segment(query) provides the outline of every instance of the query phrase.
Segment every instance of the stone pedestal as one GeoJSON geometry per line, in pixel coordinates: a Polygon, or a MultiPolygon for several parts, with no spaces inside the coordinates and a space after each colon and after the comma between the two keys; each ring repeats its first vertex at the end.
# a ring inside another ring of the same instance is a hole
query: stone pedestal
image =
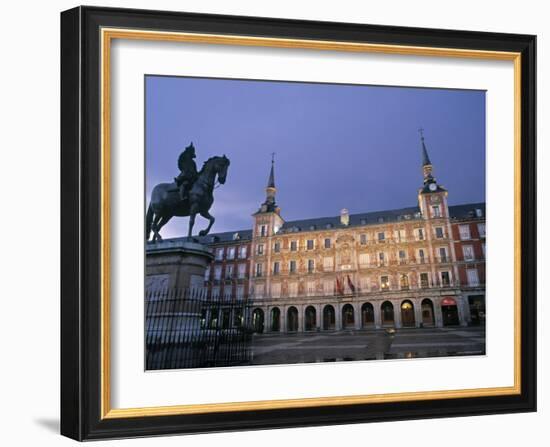
{"type": "Polygon", "coordinates": [[[205,362],[205,353],[193,347],[207,336],[207,331],[202,331],[201,318],[206,317],[204,323],[209,322],[209,308],[206,302],[207,292],[204,286],[205,271],[214,256],[206,246],[195,242],[173,241],[165,241],[146,245],[146,280],[145,289],[146,315],[147,369],[161,369],[195,367],[205,362]]]}
{"type": "Polygon", "coordinates": [[[156,243],[148,243],[146,247],[146,290],[151,290],[160,288],[184,290],[202,288],[204,283],[204,275],[207,267],[213,259],[213,255],[207,246],[196,242],[176,241],[164,241],[156,243]]]}

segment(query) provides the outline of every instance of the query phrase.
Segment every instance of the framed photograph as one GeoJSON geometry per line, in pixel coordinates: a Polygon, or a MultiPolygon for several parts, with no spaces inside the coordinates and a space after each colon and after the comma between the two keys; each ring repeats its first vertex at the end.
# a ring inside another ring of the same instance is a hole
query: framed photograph
{"type": "Polygon", "coordinates": [[[536,321],[535,36],[151,11],[80,7],[61,13],[62,351],[61,434],[80,440],[536,411],[536,321]]]}

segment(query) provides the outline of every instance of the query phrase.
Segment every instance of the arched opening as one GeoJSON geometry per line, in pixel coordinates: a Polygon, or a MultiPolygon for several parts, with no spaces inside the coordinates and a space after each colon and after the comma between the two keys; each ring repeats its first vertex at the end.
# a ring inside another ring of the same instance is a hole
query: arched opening
{"type": "Polygon", "coordinates": [[[229,309],[223,309],[222,312],[222,329],[227,329],[230,327],[231,317],[231,310],[229,309]]]}
{"type": "Polygon", "coordinates": [[[316,330],[316,309],[312,306],[308,306],[305,311],[305,330],[308,331],[312,331],[316,330]]]}
{"type": "Polygon", "coordinates": [[[292,306],[288,309],[287,314],[287,331],[290,332],[294,332],[298,331],[298,310],[293,306],[292,306]]]}
{"type": "Polygon", "coordinates": [[[442,298],[441,304],[443,323],[444,326],[454,326],[459,325],[459,320],[457,303],[453,298],[449,297],[442,298]]]}
{"type": "Polygon", "coordinates": [[[401,305],[401,311],[402,327],[415,327],[415,322],[414,307],[412,302],[408,300],[404,300],[401,305]]]}
{"type": "Polygon", "coordinates": [[[279,332],[280,330],[280,309],[276,307],[274,307],[271,311],[271,331],[275,332],[279,332]]]}
{"type": "Polygon", "coordinates": [[[373,305],[370,303],[364,303],[362,306],[361,311],[361,315],[362,327],[367,327],[375,325],[374,309],[373,305]]]}
{"type": "Polygon", "coordinates": [[[334,330],[335,328],[335,310],[333,306],[331,305],[326,305],[323,310],[323,329],[326,330],[334,330]]]}
{"type": "Polygon", "coordinates": [[[385,325],[394,325],[394,310],[393,305],[390,301],[386,301],[382,304],[381,308],[382,324],[385,325]]]}
{"type": "Polygon", "coordinates": [[[255,332],[259,333],[263,333],[264,329],[264,313],[262,309],[258,308],[257,308],[253,311],[252,318],[252,327],[254,331],[255,332]]]}
{"type": "Polygon", "coordinates": [[[343,329],[352,329],[354,326],[354,310],[352,305],[351,304],[347,304],[343,306],[342,311],[342,325],[343,329]]]}
{"type": "Polygon", "coordinates": [[[435,324],[434,311],[433,303],[429,298],[428,300],[427,298],[422,301],[421,305],[422,317],[422,322],[423,326],[434,326],[435,324]]]}

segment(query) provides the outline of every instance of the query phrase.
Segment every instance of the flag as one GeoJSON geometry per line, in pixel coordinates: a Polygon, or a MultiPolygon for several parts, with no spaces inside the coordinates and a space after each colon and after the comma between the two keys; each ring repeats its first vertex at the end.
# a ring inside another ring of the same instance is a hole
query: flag
{"type": "Polygon", "coordinates": [[[348,285],[352,292],[353,293],[355,293],[355,287],[351,280],[349,275],[347,275],[347,279],[348,285]]]}
{"type": "Polygon", "coordinates": [[[336,277],[336,285],[337,293],[341,295],[343,295],[344,294],[343,285],[338,277],[337,279],[336,277]]]}

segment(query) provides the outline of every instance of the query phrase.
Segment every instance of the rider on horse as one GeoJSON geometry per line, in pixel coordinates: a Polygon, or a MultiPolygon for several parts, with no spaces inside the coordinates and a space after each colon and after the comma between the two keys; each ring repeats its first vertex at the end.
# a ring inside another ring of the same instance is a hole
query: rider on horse
{"type": "Polygon", "coordinates": [[[195,161],[192,159],[196,158],[195,148],[192,142],[180,155],[178,159],[178,167],[181,172],[174,180],[179,188],[180,196],[181,200],[186,200],[189,191],[197,176],[197,169],[195,161]]]}

